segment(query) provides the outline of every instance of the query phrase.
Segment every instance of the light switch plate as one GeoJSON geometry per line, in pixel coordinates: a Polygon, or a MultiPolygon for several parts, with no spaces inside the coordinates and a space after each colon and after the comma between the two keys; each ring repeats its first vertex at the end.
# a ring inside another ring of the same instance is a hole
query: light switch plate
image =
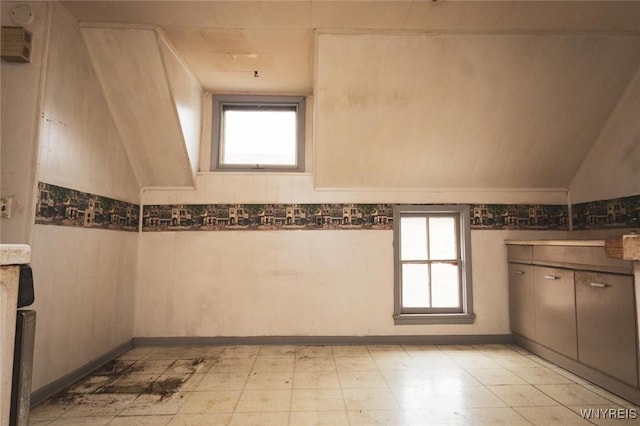
{"type": "Polygon", "coordinates": [[[11,214],[11,210],[12,202],[13,197],[10,197],[6,198],[0,198],[0,218],[5,219],[6,219],[10,218],[11,214]]]}

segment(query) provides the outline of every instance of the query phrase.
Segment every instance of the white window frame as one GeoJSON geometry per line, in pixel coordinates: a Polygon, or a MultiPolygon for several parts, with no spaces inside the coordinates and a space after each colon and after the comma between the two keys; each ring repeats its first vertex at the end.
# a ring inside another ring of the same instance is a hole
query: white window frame
{"type": "Polygon", "coordinates": [[[213,95],[211,167],[211,171],[225,171],[280,172],[284,171],[291,172],[304,172],[305,164],[305,108],[306,98],[302,96],[243,95],[242,95],[213,95]],[[257,110],[271,106],[280,107],[291,107],[295,109],[297,115],[296,165],[283,165],[253,164],[222,164],[221,154],[223,147],[223,141],[221,141],[223,125],[223,116],[225,107],[244,107],[257,110]]]}
{"type": "Polygon", "coordinates": [[[474,322],[476,316],[473,312],[470,226],[470,215],[469,206],[465,205],[394,205],[394,313],[393,317],[395,324],[468,324],[474,322]],[[457,260],[460,267],[460,293],[461,297],[459,309],[441,308],[405,308],[402,304],[402,266],[405,262],[401,260],[401,217],[435,217],[454,217],[457,222],[457,235],[459,251],[457,260]]]}

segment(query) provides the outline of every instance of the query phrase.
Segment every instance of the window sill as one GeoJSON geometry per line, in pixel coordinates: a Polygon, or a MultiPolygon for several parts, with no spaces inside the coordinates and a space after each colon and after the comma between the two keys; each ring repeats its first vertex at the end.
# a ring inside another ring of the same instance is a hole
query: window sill
{"type": "Polygon", "coordinates": [[[427,324],[472,324],[474,321],[476,316],[472,313],[457,313],[455,314],[397,314],[393,316],[395,325],[427,324]]]}
{"type": "MultiPolygon", "coordinates": [[[[220,176],[225,175],[248,176],[255,176],[255,171],[245,170],[240,169],[230,170],[212,169],[214,170],[210,170],[197,172],[197,176],[220,176]]],[[[272,175],[295,176],[313,176],[313,173],[308,171],[289,171],[281,170],[275,171],[269,171],[264,174],[272,175]]],[[[264,170],[260,170],[261,172],[264,170]]]]}
{"type": "Polygon", "coordinates": [[[231,172],[250,173],[293,173],[291,174],[300,173],[304,173],[304,168],[292,167],[263,166],[257,167],[246,167],[224,166],[220,166],[211,170],[211,172],[216,172],[227,173],[231,172]]]}

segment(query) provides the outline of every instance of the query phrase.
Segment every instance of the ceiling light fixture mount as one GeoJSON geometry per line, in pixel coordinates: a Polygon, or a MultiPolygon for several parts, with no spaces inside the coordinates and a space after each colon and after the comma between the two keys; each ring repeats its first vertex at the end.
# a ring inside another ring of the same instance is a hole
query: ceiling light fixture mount
{"type": "Polygon", "coordinates": [[[25,4],[19,4],[12,8],[9,16],[10,20],[14,25],[23,26],[29,23],[33,20],[33,15],[31,10],[29,6],[25,4]]]}

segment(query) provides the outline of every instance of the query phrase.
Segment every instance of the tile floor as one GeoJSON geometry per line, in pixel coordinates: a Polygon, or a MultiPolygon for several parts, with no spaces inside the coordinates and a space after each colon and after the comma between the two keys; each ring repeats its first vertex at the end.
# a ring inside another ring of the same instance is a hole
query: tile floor
{"type": "Polygon", "coordinates": [[[599,419],[594,415],[589,422],[580,415],[580,409],[614,409],[617,416],[633,417],[637,407],[514,345],[415,346],[382,345],[378,346],[218,346],[196,347],[141,347],[135,348],[31,411],[31,425],[193,425],[202,426],[225,425],[516,425],[640,424],[640,419],[599,419]]]}

